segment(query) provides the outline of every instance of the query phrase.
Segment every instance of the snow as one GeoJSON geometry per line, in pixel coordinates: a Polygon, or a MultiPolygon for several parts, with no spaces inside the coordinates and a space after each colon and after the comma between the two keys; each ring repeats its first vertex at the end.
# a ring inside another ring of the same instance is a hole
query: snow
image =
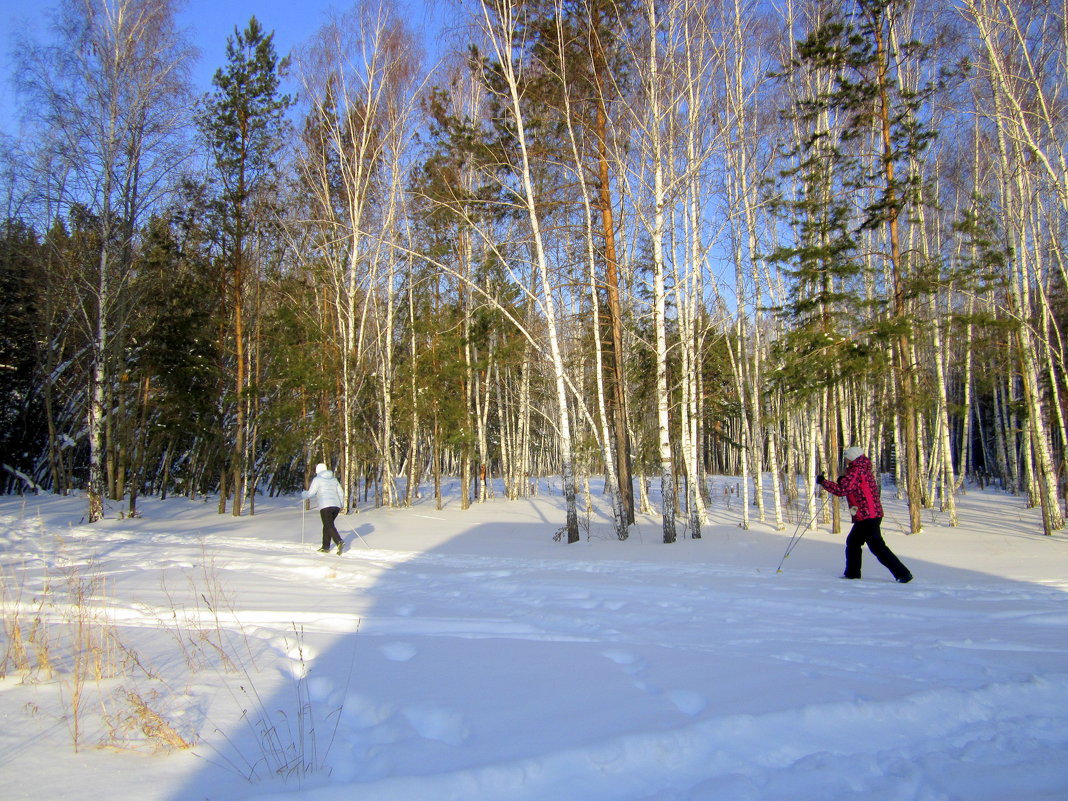
{"type": "Polygon", "coordinates": [[[338,518],[348,549],[343,556],[318,554],[318,517],[293,498],[258,499],[255,517],[218,516],[215,499],[140,499],[143,517],[83,524],[84,498],[0,498],[0,559],[6,632],[0,655],[9,650],[14,620],[27,632],[38,616],[47,624],[54,672],[10,670],[0,684],[0,797],[8,801],[81,798],[150,801],[265,799],[293,801],[594,801],[918,799],[923,801],[1068,799],[1068,536],[1041,537],[1039,515],[1014,496],[973,490],[959,497],[960,527],[951,529],[938,512],[925,512],[923,534],[904,536],[905,507],[887,494],[886,540],[917,578],[901,586],[866,552],[862,581],[841,581],[843,534],[807,531],[776,573],[796,526],[739,528],[737,508],[713,507],[703,538],[662,545],[657,519],[643,516],[627,543],[614,540],[601,497],[579,544],[553,542],[563,517],[560,493],[544,483],[539,497],[510,502],[498,499],[462,512],[454,493],[442,511],[428,498],[410,509],[378,509],[338,518]],[[122,675],[85,682],[79,717],[81,747],[73,748],[74,662],[63,644],[89,618],[112,629],[122,675]],[[123,692],[135,691],[192,749],[163,749],[134,723],[121,728],[123,692]]]}

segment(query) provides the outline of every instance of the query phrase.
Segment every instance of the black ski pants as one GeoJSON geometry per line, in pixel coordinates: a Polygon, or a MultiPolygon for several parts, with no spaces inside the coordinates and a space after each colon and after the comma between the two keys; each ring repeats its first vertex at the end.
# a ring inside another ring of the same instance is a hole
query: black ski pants
{"type": "Polygon", "coordinates": [[[880,530],[882,517],[855,522],[846,539],[846,563],[844,577],[858,580],[861,576],[862,548],[866,544],[873,555],[893,574],[894,578],[899,580],[910,576],[910,572],[885,543],[880,530]]]}
{"type": "Polygon", "coordinates": [[[327,550],[331,547],[331,543],[338,544],[342,542],[334,522],[340,511],[340,507],[326,507],[319,510],[322,523],[322,549],[327,550]]]}

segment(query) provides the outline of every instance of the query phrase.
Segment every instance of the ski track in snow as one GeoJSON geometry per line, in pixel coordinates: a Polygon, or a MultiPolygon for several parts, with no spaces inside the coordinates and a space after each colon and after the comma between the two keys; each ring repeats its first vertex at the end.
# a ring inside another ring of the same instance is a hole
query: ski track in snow
{"type": "Polygon", "coordinates": [[[213,622],[270,650],[278,675],[306,680],[309,700],[338,714],[327,780],[298,791],[279,783],[264,794],[248,785],[247,797],[296,801],[447,801],[561,801],[842,800],[854,798],[988,801],[1068,798],[1068,647],[1065,585],[1057,577],[1031,584],[964,573],[936,582],[893,585],[868,554],[864,582],[838,582],[831,569],[780,576],[745,565],[364,548],[354,541],[342,558],[314,554],[314,533],[303,545],[273,538],[154,528],[50,527],[39,518],[0,515],[0,567],[25,570],[26,591],[37,592],[72,566],[90,566],[108,580],[108,615],[121,627],[157,629],[188,582],[233,581],[232,603],[217,611],[213,622]]]}

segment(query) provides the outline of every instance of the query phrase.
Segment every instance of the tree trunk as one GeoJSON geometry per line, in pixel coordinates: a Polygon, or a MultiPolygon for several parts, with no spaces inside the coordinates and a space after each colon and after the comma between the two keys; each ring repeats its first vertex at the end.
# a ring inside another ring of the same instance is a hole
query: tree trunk
{"type": "Polygon", "coordinates": [[[87,492],[88,502],[88,522],[93,523],[104,517],[103,498],[105,487],[104,464],[104,399],[106,375],[105,367],[108,333],[106,314],[110,304],[108,273],[108,258],[106,249],[102,245],[98,263],[98,304],[93,352],[94,357],[89,406],[88,427],[90,450],[89,477],[87,492]]]}
{"type": "Polygon", "coordinates": [[[909,315],[905,292],[905,279],[900,240],[899,221],[900,210],[897,197],[891,125],[888,69],[883,28],[880,20],[875,23],[877,80],[879,99],[878,109],[883,156],[882,160],[890,245],[890,265],[893,277],[893,311],[895,318],[903,327],[895,342],[895,368],[900,390],[899,398],[904,422],[904,444],[906,451],[906,485],[911,533],[919,533],[922,529],[921,507],[922,498],[917,417],[918,395],[915,366],[912,359],[912,344],[908,328],[904,327],[909,315]]]}
{"type": "Polygon", "coordinates": [[[650,232],[653,264],[653,320],[655,336],[657,416],[662,500],[663,541],[668,544],[676,542],[674,466],[670,426],[670,393],[668,381],[668,357],[665,274],[665,211],[667,204],[664,175],[665,156],[661,141],[662,116],[665,112],[660,103],[659,44],[659,26],[655,0],[646,0],[649,34],[648,74],[650,155],[654,179],[653,196],[653,224],[650,232]]]}
{"type": "Polygon", "coordinates": [[[525,119],[520,96],[520,88],[513,60],[516,26],[511,0],[491,3],[487,0],[482,0],[483,13],[503,74],[510,102],[509,107],[520,159],[519,173],[522,189],[521,201],[525,209],[531,232],[534,263],[541,283],[541,297],[552,361],[558,411],[559,450],[566,518],[565,530],[568,543],[579,542],[579,535],[570,414],[567,398],[567,386],[562,352],[559,340],[556,305],[542,230],[527,144],[525,119]],[[498,27],[491,20],[491,5],[497,15],[498,27]]]}
{"type": "Polygon", "coordinates": [[[597,93],[595,132],[597,147],[598,184],[601,227],[604,243],[606,306],[609,337],[605,344],[610,360],[611,390],[607,397],[612,423],[611,430],[619,499],[624,515],[624,528],[634,523],[633,475],[631,466],[629,428],[627,424],[626,383],[622,313],[620,298],[615,226],[612,203],[608,152],[607,107],[605,92],[605,74],[607,67],[599,38],[595,37],[593,62],[597,93]]]}

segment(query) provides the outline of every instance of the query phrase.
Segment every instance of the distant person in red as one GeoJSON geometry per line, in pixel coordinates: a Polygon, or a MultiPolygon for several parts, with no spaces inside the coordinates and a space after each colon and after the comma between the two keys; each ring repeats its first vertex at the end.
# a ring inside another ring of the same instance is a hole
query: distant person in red
{"type": "Polygon", "coordinates": [[[908,583],[913,577],[910,572],[884,542],[880,528],[884,512],[881,503],[879,485],[874,474],[871,462],[860,447],[854,446],[845,450],[846,472],[837,482],[828,481],[823,474],[817,476],[816,483],[829,493],[847,499],[852,516],[853,526],[846,540],[846,563],[843,579],[861,579],[862,549],[865,543],[878,561],[890,571],[899,583],[908,583]]]}

